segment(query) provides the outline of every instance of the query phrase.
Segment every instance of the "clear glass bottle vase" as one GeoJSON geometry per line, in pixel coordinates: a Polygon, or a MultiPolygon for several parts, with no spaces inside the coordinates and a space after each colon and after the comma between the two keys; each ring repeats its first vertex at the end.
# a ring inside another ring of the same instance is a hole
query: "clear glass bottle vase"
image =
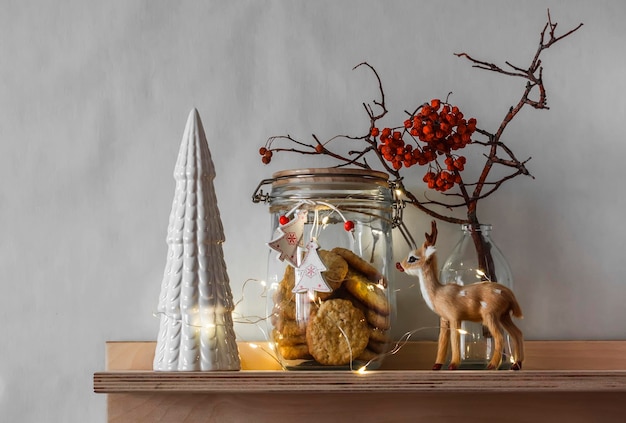
{"type": "MultiPolygon", "coordinates": [[[[487,224],[475,225],[465,224],[461,226],[462,234],[460,240],[444,263],[440,273],[440,279],[442,283],[455,282],[462,285],[486,281],[497,282],[509,288],[513,289],[513,279],[510,267],[503,254],[493,241],[491,237],[492,226],[487,224]]],[[[494,340],[488,329],[479,322],[462,321],[460,340],[461,360],[460,369],[486,369],[489,361],[495,354],[502,354],[502,363],[499,369],[510,369],[512,365],[511,341],[507,333],[503,332],[504,342],[503,351],[494,351],[494,340]]]]}

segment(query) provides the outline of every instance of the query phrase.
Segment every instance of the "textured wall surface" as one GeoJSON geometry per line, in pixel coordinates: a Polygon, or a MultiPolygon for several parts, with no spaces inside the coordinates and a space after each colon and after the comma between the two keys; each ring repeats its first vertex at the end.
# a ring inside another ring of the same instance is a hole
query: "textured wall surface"
{"type": "MultiPolygon", "coordinates": [[[[226,238],[224,253],[239,316],[264,315],[265,307],[257,280],[264,279],[268,250],[264,243],[270,237],[268,209],[249,200],[256,183],[280,169],[328,164],[297,156],[277,158],[269,167],[261,164],[257,150],[269,136],[287,133],[307,140],[313,132],[323,139],[339,133],[361,134],[368,123],[361,104],[372,100],[378,91],[372,74],[351,68],[364,60],[376,67],[383,81],[390,113],[387,125],[402,121],[403,111],[452,91],[452,100],[487,129],[494,128],[521,93],[524,82],[478,70],[452,53],[463,51],[491,61],[526,65],[534,53],[548,6],[561,31],[584,21],[582,30],[544,53],[544,70],[550,111],[524,110],[507,130],[506,139],[519,157],[533,157],[527,166],[537,179],[517,178],[479,206],[481,219],[494,225],[494,238],[510,262],[525,318],[520,324],[528,339],[624,339],[626,284],[623,277],[625,196],[623,169],[626,106],[625,1],[372,1],[22,1],[0,0],[0,335],[0,421],[105,422],[105,396],[92,394],[92,373],[103,369],[106,340],[155,340],[160,322],[154,317],[167,253],[165,238],[175,182],[172,176],[186,117],[194,106],[201,114],[216,170],[215,187],[226,238]]],[[[395,335],[423,327],[416,337],[434,339],[436,318],[426,307],[412,278],[397,277],[399,321],[394,328],[395,335]]],[[[453,225],[441,224],[439,252],[449,252],[460,230],[453,225]]],[[[240,340],[263,340],[262,327],[237,322],[235,329],[240,340]]],[[[410,210],[407,223],[417,238],[429,227],[429,218],[410,210]]],[[[407,173],[406,186],[419,192],[423,168],[407,173]]],[[[408,250],[397,236],[394,253],[399,260],[408,250]]]]}

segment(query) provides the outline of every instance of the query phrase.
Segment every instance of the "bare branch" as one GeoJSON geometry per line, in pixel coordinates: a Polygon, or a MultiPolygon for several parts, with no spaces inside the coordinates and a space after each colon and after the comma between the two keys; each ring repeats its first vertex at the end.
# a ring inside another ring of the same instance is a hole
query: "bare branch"
{"type": "MultiPolygon", "coordinates": [[[[359,63],[353,70],[365,67],[373,73],[378,84],[379,98],[362,104],[369,121],[368,133],[362,136],[337,135],[323,141],[313,134],[313,143],[302,142],[288,135],[269,138],[261,152],[265,163],[270,162],[272,153],[287,152],[308,155],[325,155],[337,160],[337,167],[354,166],[371,169],[368,157],[374,157],[379,165],[397,181],[402,179],[403,167],[410,166],[416,162],[411,160],[411,153],[416,152],[421,159],[420,165],[428,164],[429,179],[435,172],[446,177],[436,182],[448,184],[434,186],[442,195],[442,200],[431,200],[425,193],[424,200],[418,199],[412,192],[404,190],[406,202],[432,217],[451,223],[478,223],[477,210],[479,201],[493,194],[505,183],[520,175],[532,176],[526,167],[529,158],[524,161],[518,160],[511,148],[501,140],[508,125],[526,105],[538,109],[548,109],[546,88],[543,80],[542,53],[556,43],[572,34],[582,27],[582,23],[561,35],[556,35],[557,23],[553,23],[548,9],[547,20],[540,33],[539,44],[527,67],[516,65],[507,60],[502,67],[492,62],[477,59],[465,52],[455,53],[457,57],[466,59],[476,68],[527,80],[517,103],[510,107],[494,132],[478,128],[474,118],[471,130],[485,137],[486,141],[472,139],[470,143],[486,148],[485,161],[476,182],[466,183],[461,176],[465,161],[457,168],[458,146],[444,146],[442,137],[435,140],[424,137],[424,133],[413,133],[410,129],[412,120],[425,108],[430,107],[430,103],[422,103],[411,112],[404,110],[408,117],[405,126],[385,127],[385,131],[397,132],[394,139],[401,144],[394,144],[393,153],[378,134],[379,123],[388,113],[382,81],[376,69],[367,62],[359,63]],[[491,180],[490,173],[494,165],[512,169],[513,172],[495,181],[491,180]],[[460,208],[466,208],[466,217],[460,218],[440,212],[436,208],[442,208],[451,212],[460,208]],[[352,143],[347,153],[338,153],[337,145],[345,148],[344,142],[352,143]],[[291,148],[276,145],[280,141],[292,144],[291,148]],[[408,161],[398,162],[404,155],[408,155],[408,161]],[[438,162],[446,157],[446,168],[438,162]],[[448,185],[456,187],[458,191],[448,191],[448,185]],[[405,143],[405,139],[413,142],[409,145],[405,143]],[[394,157],[393,166],[390,157],[394,157]]],[[[432,100],[439,105],[440,100],[432,100]]],[[[449,108],[448,97],[445,103],[449,108]]],[[[466,141],[460,148],[468,145],[466,141]]]]}

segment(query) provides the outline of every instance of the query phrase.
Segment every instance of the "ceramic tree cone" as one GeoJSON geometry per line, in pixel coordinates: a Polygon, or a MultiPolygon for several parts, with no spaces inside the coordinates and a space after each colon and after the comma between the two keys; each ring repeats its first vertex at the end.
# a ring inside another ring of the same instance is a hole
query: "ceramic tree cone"
{"type": "Polygon", "coordinates": [[[234,305],[222,249],[224,234],[213,184],[215,172],[206,137],[198,111],[194,108],[189,115],[180,148],[174,174],[176,185],[167,234],[168,251],[158,304],[160,325],[153,367],[155,371],[240,370],[240,362],[232,318],[234,305]]]}

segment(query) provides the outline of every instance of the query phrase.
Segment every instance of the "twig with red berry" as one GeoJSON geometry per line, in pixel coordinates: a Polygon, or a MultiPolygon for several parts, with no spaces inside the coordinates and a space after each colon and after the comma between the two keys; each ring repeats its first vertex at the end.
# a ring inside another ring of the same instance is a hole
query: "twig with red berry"
{"type": "MultiPolygon", "coordinates": [[[[526,104],[537,109],[548,109],[543,74],[543,69],[540,57],[542,52],[582,27],[582,23],[560,36],[556,36],[557,23],[553,23],[549,11],[547,21],[540,34],[540,41],[536,52],[527,69],[504,62],[510,70],[490,62],[478,60],[464,52],[454,55],[468,60],[477,68],[509,76],[526,79],[526,83],[519,101],[509,109],[495,132],[479,128],[476,118],[466,118],[457,106],[450,104],[448,97],[444,100],[434,99],[417,107],[413,112],[406,112],[407,118],[400,127],[384,127],[377,125],[388,113],[381,79],[375,68],[366,62],[357,65],[354,69],[365,66],[372,71],[378,83],[380,99],[363,105],[369,118],[369,127],[367,133],[361,136],[337,135],[323,142],[313,134],[313,142],[304,142],[289,135],[271,137],[259,151],[265,164],[270,163],[274,153],[287,152],[309,155],[326,155],[338,161],[338,167],[349,166],[371,169],[368,157],[374,156],[377,162],[391,175],[397,188],[401,191],[403,201],[436,218],[451,223],[466,223],[476,226],[480,224],[476,213],[479,201],[493,194],[505,183],[520,175],[532,176],[525,166],[529,159],[519,160],[508,145],[502,141],[503,134],[508,125],[526,104]],[[404,187],[402,170],[416,165],[428,166],[422,179],[428,188],[442,193],[440,200],[429,199],[427,195],[420,199],[404,187]],[[465,181],[462,173],[468,165],[466,157],[459,153],[472,145],[486,148],[484,164],[475,181],[465,181]],[[512,171],[495,179],[488,179],[495,164],[512,171]],[[339,149],[345,143],[335,143],[340,140],[352,142],[352,148],[346,154],[339,149]],[[453,209],[466,208],[465,218],[455,217],[453,209]],[[538,98],[531,98],[536,92],[538,98]]],[[[481,239],[476,237],[477,248],[481,248],[481,239]]],[[[490,270],[488,262],[483,268],[490,270]]]]}
{"type": "Polygon", "coordinates": [[[365,61],[353,69],[365,66],[372,71],[378,83],[380,99],[363,105],[370,121],[368,133],[361,136],[337,135],[323,142],[313,133],[313,142],[304,142],[289,135],[270,137],[260,151],[264,163],[269,164],[274,153],[287,152],[309,155],[324,155],[334,158],[339,162],[338,167],[350,166],[371,169],[367,158],[372,155],[397,182],[402,180],[401,170],[416,165],[427,166],[427,170],[422,179],[428,188],[445,194],[452,201],[436,201],[426,198],[420,199],[402,186],[407,202],[432,216],[448,222],[478,224],[476,213],[478,201],[491,195],[504,183],[520,175],[532,176],[525,166],[529,159],[519,160],[501,138],[508,124],[526,104],[538,109],[548,109],[540,59],[541,52],[578,30],[582,23],[559,37],[555,33],[557,23],[553,23],[548,10],[548,19],[540,35],[540,43],[530,65],[525,69],[505,61],[511,71],[490,62],[478,60],[464,52],[455,54],[472,62],[474,67],[510,76],[525,78],[527,82],[518,103],[509,109],[497,130],[493,133],[477,127],[477,120],[473,118],[466,119],[463,113],[447,100],[434,99],[421,105],[412,112],[406,112],[408,117],[400,127],[379,127],[378,122],[388,114],[381,78],[375,68],[365,61]],[[464,181],[462,173],[467,164],[467,158],[459,152],[471,144],[487,147],[486,160],[477,180],[472,182],[464,181]],[[513,169],[511,173],[496,180],[488,180],[489,174],[495,164],[513,169]],[[463,218],[442,214],[432,207],[451,209],[467,207],[467,217],[463,218]],[[337,140],[351,140],[353,148],[345,154],[334,148],[337,140]],[[538,90],[538,99],[532,99],[530,95],[538,90]],[[481,135],[485,140],[472,138],[477,134],[481,135]],[[449,192],[454,187],[458,188],[457,192],[449,192]]]}

